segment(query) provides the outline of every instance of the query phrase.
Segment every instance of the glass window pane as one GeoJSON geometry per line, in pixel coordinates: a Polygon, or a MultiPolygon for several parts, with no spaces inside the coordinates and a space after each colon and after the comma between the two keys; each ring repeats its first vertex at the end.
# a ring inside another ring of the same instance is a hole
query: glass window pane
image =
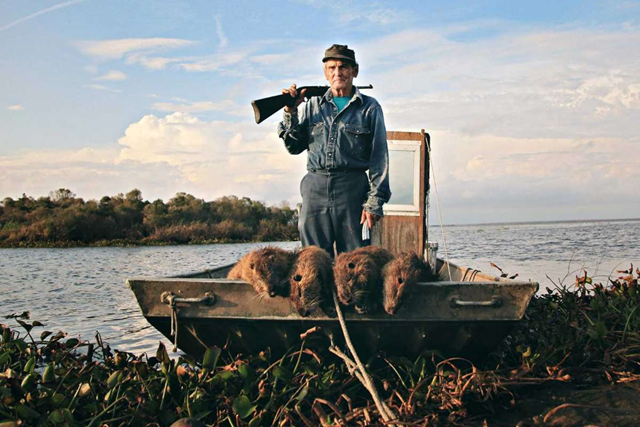
{"type": "Polygon", "coordinates": [[[392,194],[389,204],[402,205],[414,205],[414,161],[415,151],[391,151],[390,149],[389,154],[390,186],[392,194]]]}

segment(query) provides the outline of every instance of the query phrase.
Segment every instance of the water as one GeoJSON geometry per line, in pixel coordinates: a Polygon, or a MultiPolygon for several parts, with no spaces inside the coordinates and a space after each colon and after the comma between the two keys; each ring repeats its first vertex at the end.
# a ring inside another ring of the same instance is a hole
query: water
{"type": "MultiPolygon", "coordinates": [[[[215,245],[189,246],[84,248],[60,249],[0,249],[0,317],[29,310],[32,320],[38,320],[46,325],[45,329],[55,332],[61,330],[73,336],[93,341],[96,331],[100,332],[103,339],[113,347],[135,353],[154,352],[160,340],[170,349],[170,343],[147,322],[141,314],[132,292],[125,285],[126,278],[138,276],[166,276],[198,271],[234,262],[245,253],[266,244],[219,244],[215,245]]],[[[299,246],[297,242],[269,243],[289,250],[299,246]]],[[[0,318],[1,323],[15,323],[0,318]]]]}
{"type": "MultiPolygon", "coordinates": [[[[491,261],[510,275],[518,274],[518,280],[531,280],[540,283],[542,292],[547,287],[553,288],[559,284],[569,285],[575,282],[575,275],[584,275],[584,270],[596,281],[606,282],[608,276],[619,277],[615,270],[628,269],[631,262],[637,267],[640,263],[640,220],[594,221],[472,225],[444,227],[449,259],[453,262],[466,267],[471,267],[493,275],[501,275],[498,270],[490,266],[491,261]]],[[[438,257],[444,258],[445,254],[441,229],[433,226],[430,231],[430,241],[436,241],[439,245],[438,257]]]]}
{"type": "MultiPolygon", "coordinates": [[[[230,263],[261,244],[226,244],[226,245],[52,249],[0,249],[0,316],[30,310],[32,319],[43,322],[47,330],[68,332],[70,336],[92,340],[97,330],[112,347],[137,353],[155,351],[160,340],[170,345],[141,315],[132,293],[124,284],[125,278],[137,276],[165,276],[201,270],[230,263]]],[[[542,290],[553,285],[546,275],[558,283],[564,279],[565,284],[572,283],[584,267],[592,277],[604,282],[611,271],[628,268],[630,262],[640,266],[640,220],[616,221],[475,225],[444,227],[450,261],[493,274],[500,273],[489,265],[492,261],[510,275],[518,273],[520,279],[540,282],[542,290]]],[[[439,242],[439,257],[445,257],[440,227],[430,229],[430,240],[439,242]]],[[[276,244],[289,250],[300,244],[294,242],[276,244]]]]}

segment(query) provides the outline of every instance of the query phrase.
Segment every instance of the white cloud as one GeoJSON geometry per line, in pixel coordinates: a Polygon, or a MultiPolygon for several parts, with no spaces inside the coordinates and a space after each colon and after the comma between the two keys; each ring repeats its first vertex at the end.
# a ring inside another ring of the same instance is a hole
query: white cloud
{"type": "Polygon", "coordinates": [[[94,90],[107,92],[114,93],[121,93],[121,90],[117,89],[110,88],[106,86],[102,85],[94,84],[84,84],[83,87],[94,90]]]}
{"type": "Polygon", "coordinates": [[[211,111],[225,111],[223,110],[232,111],[237,109],[237,105],[231,100],[226,100],[221,102],[203,101],[190,103],[186,102],[179,104],[167,102],[160,102],[154,103],[152,109],[160,111],[169,112],[193,113],[211,111]]]}
{"type": "Polygon", "coordinates": [[[76,46],[86,55],[101,59],[119,59],[128,54],[144,52],[148,53],[164,51],[186,47],[194,44],[194,42],[189,40],[170,38],[131,38],[127,39],[119,39],[99,41],[81,41],[76,43],[76,46]]]}
{"type": "Polygon", "coordinates": [[[352,1],[345,1],[330,3],[317,0],[298,0],[299,3],[304,3],[319,9],[328,10],[335,20],[344,23],[355,23],[365,27],[366,24],[385,25],[409,19],[412,16],[400,9],[389,8],[376,1],[367,3],[365,7],[352,1]]]}
{"type": "Polygon", "coordinates": [[[225,195],[245,196],[272,203],[288,200],[294,203],[299,202],[299,181],[304,173],[305,156],[290,156],[272,129],[258,128],[255,124],[214,121],[208,122],[183,113],[175,113],[164,117],[149,115],[129,125],[117,145],[102,149],[88,147],[78,150],[35,150],[22,152],[9,156],[0,156],[0,195],[16,197],[23,193],[37,197],[57,188],[70,188],[83,198],[95,198],[127,191],[134,187],[139,188],[147,199],[163,198],[167,200],[181,190],[209,200],[225,195]]]}
{"type": "Polygon", "coordinates": [[[118,70],[112,70],[100,76],[93,79],[99,81],[119,81],[126,80],[128,76],[124,73],[118,70]]]}
{"type": "Polygon", "coordinates": [[[207,122],[185,113],[180,112],[161,117],[149,115],[130,125],[118,142],[122,147],[119,157],[120,161],[135,161],[145,164],[162,162],[178,168],[183,176],[202,197],[216,197],[227,194],[244,195],[262,200],[275,201],[286,199],[297,201],[297,182],[304,172],[304,156],[290,156],[272,129],[259,128],[249,123],[234,123],[218,121],[207,122]]]}
{"type": "Polygon", "coordinates": [[[174,63],[180,62],[183,59],[179,58],[158,57],[156,56],[150,57],[145,54],[132,54],[127,57],[126,62],[128,64],[139,64],[149,70],[161,70],[174,63]]]}
{"type": "Polygon", "coordinates": [[[179,67],[187,71],[201,72],[212,71],[219,71],[224,67],[238,63],[248,57],[249,52],[240,50],[235,52],[221,53],[213,56],[188,59],[184,59],[179,63],[179,67]]]}
{"type": "Polygon", "coordinates": [[[216,28],[216,32],[220,41],[220,43],[219,48],[224,49],[228,44],[228,39],[224,33],[220,19],[217,15],[215,18],[216,28]]]}
{"type": "Polygon", "coordinates": [[[24,110],[24,109],[23,105],[17,104],[16,105],[12,105],[7,107],[7,110],[12,111],[20,111],[24,110]]]}
{"type": "Polygon", "coordinates": [[[374,83],[374,95],[383,101],[384,110],[391,123],[403,127],[428,126],[434,129],[453,131],[471,135],[490,135],[522,138],[635,137],[635,125],[640,108],[640,66],[635,60],[640,54],[640,32],[605,32],[577,30],[510,33],[501,36],[464,42],[456,42],[446,38],[447,30],[427,30],[410,30],[380,38],[362,47],[360,83],[374,83]]]}

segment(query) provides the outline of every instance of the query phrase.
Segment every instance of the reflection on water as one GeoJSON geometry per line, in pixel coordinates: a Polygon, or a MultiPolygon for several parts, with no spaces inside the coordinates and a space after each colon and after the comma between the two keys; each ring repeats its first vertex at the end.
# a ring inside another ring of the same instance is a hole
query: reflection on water
{"type": "MultiPolygon", "coordinates": [[[[125,285],[125,279],[137,276],[166,276],[202,270],[231,263],[250,250],[265,244],[227,244],[220,245],[113,248],[31,249],[0,249],[0,292],[2,296],[0,307],[0,317],[29,310],[33,320],[38,320],[45,324],[45,329],[54,331],[63,330],[71,335],[92,340],[97,330],[101,333],[103,339],[115,348],[136,353],[153,352],[161,339],[170,348],[168,342],[142,316],[132,293],[125,285]]],[[[290,249],[299,246],[298,242],[272,243],[290,249]]]]}
{"type": "MultiPolygon", "coordinates": [[[[124,284],[125,279],[136,276],[166,276],[201,270],[231,263],[260,244],[228,244],[221,245],[112,248],[36,249],[0,249],[0,316],[30,310],[34,319],[45,323],[47,330],[68,332],[72,335],[92,340],[97,330],[113,347],[137,353],[155,351],[158,341],[165,340],[141,315],[132,293],[124,284]]],[[[568,275],[567,283],[571,283],[584,267],[591,275],[602,281],[614,270],[628,267],[628,263],[640,264],[640,220],[626,221],[450,226],[444,228],[451,260],[461,265],[473,267],[492,274],[498,274],[488,263],[493,262],[510,274],[519,273],[519,279],[539,281],[542,289],[552,285],[545,275],[556,281],[568,275]]],[[[445,256],[439,227],[431,227],[430,240],[440,242],[440,257],[445,256]]],[[[293,242],[276,244],[289,250],[300,244],[293,242]]]]}

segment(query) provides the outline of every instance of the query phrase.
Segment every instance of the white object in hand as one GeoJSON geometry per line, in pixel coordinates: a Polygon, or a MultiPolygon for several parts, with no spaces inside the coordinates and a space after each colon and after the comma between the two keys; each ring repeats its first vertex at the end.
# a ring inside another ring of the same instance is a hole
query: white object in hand
{"type": "Polygon", "coordinates": [[[362,230],[362,240],[369,240],[370,238],[370,229],[366,221],[363,223],[362,230]]]}

